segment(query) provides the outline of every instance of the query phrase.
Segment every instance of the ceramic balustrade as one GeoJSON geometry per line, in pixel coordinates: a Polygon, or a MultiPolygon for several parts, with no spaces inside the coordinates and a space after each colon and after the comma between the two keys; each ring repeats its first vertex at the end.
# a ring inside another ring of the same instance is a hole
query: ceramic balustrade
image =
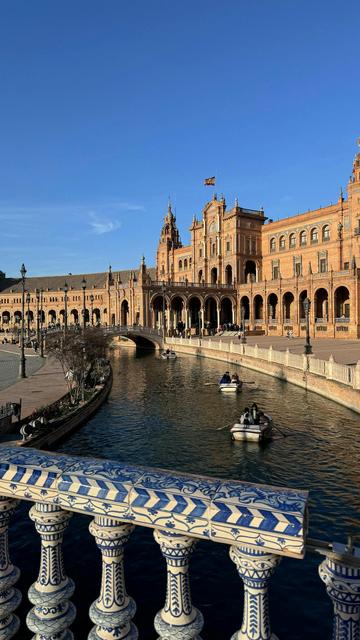
{"type": "MultiPolygon", "coordinates": [[[[0,609],[0,640],[7,640],[16,634],[19,622],[14,613],[20,602],[20,592],[14,588],[20,573],[10,562],[7,543],[7,533],[10,517],[20,499],[35,502],[29,513],[41,540],[39,576],[29,590],[29,600],[34,605],[27,617],[28,628],[34,633],[33,640],[73,640],[71,625],[75,618],[75,609],[70,600],[74,590],[74,582],[66,575],[62,555],[62,541],[72,512],[94,516],[89,528],[101,553],[102,575],[99,596],[91,606],[89,616],[94,625],[88,636],[88,640],[134,640],[139,636],[133,620],[137,607],[126,591],[124,576],[124,548],[135,526],[151,527],[166,563],[167,588],[164,606],[156,615],[154,624],[159,640],[199,640],[203,622],[202,613],[192,604],[189,583],[189,562],[198,539],[209,540],[230,546],[230,554],[244,583],[244,610],[242,626],[233,636],[233,640],[274,640],[270,625],[268,601],[268,582],[282,555],[302,559],[305,555],[308,492],[127,465],[108,460],[86,458],[4,446],[0,451],[0,609]]],[[[347,569],[344,575],[350,590],[351,608],[347,599],[343,608],[335,611],[336,640],[358,640],[360,599],[352,595],[360,593],[360,569],[350,574],[347,569]],[[341,635],[345,620],[351,619],[349,635],[341,635]]],[[[340,562],[335,566],[328,563],[320,570],[331,597],[340,600],[336,585],[343,568],[340,562]]]]}

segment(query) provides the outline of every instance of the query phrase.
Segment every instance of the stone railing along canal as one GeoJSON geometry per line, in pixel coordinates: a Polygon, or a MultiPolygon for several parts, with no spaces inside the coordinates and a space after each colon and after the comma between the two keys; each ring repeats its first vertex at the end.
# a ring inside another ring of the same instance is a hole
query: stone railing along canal
{"type": "Polygon", "coordinates": [[[102,559],[102,576],[98,597],[90,607],[90,618],[94,625],[88,640],[121,639],[134,640],[139,636],[133,620],[137,605],[126,591],[124,576],[124,549],[135,526],[151,527],[166,563],[167,587],[163,608],[156,614],[154,625],[159,638],[165,640],[199,640],[204,617],[192,603],[189,585],[189,561],[199,539],[225,544],[244,584],[244,609],[241,629],[234,631],[233,640],[276,640],[271,631],[268,602],[268,583],[280,561],[286,556],[302,559],[307,548],[325,555],[319,567],[320,576],[334,605],[334,640],[358,640],[360,607],[360,559],[358,550],[306,540],[308,492],[132,466],[111,461],[20,449],[16,447],[5,447],[0,450],[0,636],[4,640],[16,635],[19,624],[15,611],[22,597],[16,586],[20,571],[11,562],[8,549],[8,530],[10,519],[20,500],[34,502],[30,512],[41,546],[39,574],[27,593],[31,604],[26,621],[36,640],[73,640],[70,627],[77,614],[71,600],[75,585],[65,571],[62,555],[62,541],[72,512],[94,517],[89,527],[102,559]]]}

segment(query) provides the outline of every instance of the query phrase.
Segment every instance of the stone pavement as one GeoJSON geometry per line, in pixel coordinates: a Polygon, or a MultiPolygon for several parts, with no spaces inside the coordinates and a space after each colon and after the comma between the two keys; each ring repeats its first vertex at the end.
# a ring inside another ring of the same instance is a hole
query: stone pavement
{"type": "MultiPolygon", "coordinates": [[[[5,388],[13,384],[17,381],[19,376],[20,360],[21,353],[18,345],[0,344],[0,390],[5,388]]],[[[45,361],[31,349],[25,349],[26,363],[26,369],[27,375],[31,375],[42,367],[45,361]]]]}
{"type": "MultiPolygon", "coordinates": [[[[311,345],[312,343],[314,357],[327,361],[332,353],[335,361],[341,364],[355,364],[360,358],[360,340],[322,339],[311,338],[311,345]]],[[[288,348],[293,353],[299,354],[303,353],[305,339],[297,337],[289,339],[287,337],[263,336],[246,336],[247,344],[252,345],[258,344],[258,347],[267,348],[271,345],[275,350],[284,351],[288,348]]],[[[211,340],[217,341],[220,339],[224,341],[232,341],[238,343],[241,341],[236,337],[226,337],[225,335],[220,337],[212,337],[211,340]]]]}
{"type": "MultiPolygon", "coordinates": [[[[45,364],[37,371],[25,379],[20,379],[15,383],[0,391],[0,405],[13,401],[18,402],[21,398],[22,404],[21,418],[29,416],[33,411],[45,405],[53,403],[67,393],[67,386],[65,381],[63,372],[59,364],[54,359],[45,359],[45,364]]],[[[0,357],[2,357],[2,351],[0,348],[0,357]]],[[[5,346],[10,347],[10,345],[5,346]]]]}

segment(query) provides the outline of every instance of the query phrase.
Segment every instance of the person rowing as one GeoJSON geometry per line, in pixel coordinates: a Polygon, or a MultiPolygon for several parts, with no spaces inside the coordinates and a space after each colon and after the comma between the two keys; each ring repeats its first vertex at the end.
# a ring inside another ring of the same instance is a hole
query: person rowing
{"type": "Polygon", "coordinates": [[[220,381],[220,384],[227,384],[231,382],[231,378],[229,373],[227,370],[223,375],[220,381]]]}

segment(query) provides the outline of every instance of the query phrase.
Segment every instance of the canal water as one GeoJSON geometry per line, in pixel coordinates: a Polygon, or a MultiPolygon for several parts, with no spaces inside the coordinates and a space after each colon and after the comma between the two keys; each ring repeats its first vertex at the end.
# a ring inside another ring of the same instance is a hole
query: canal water
{"type": "MultiPolygon", "coordinates": [[[[225,363],[183,356],[174,361],[161,361],[154,352],[124,349],[113,352],[114,385],[108,401],[91,421],[59,447],[62,452],[109,458],[124,462],[288,487],[308,489],[310,493],[310,536],[330,541],[345,541],[348,534],[355,534],[360,544],[360,468],[359,417],[354,413],[326,399],[276,379],[244,369],[240,373],[245,382],[242,393],[234,397],[226,397],[220,394],[215,383],[223,372],[225,363]],[[227,429],[220,429],[240,415],[242,407],[255,402],[273,418],[286,437],[279,433],[272,442],[264,446],[251,443],[231,442],[227,429]]],[[[321,557],[309,555],[303,561],[284,558],[272,578],[270,592],[270,609],[273,631],[282,640],[325,640],[331,637],[332,606],[317,572],[321,557]]],[[[193,602],[204,613],[205,623],[202,639],[214,640],[228,639],[241,626],[243,594],[241,581],[229,557],[227,545],[199,541],[191,561],[191,583],[193,602]]],[[[153,618],[164,602],[166,573],[164,561],[149,529],[137,527],[128,545],[126,555],[126,577],[128,593],[135,598],[138,609],[135,620],[143,640],[154,639],[153,618]]],[[[91,518],[76,515],[72,518],[64,546],[66,570],[76,582],[77,590],[73,598],[78,610],[78,618],[72,627],[78,640],[85,639],[89,630],[88,607],[98,594],[100,582],[100,556],[94,541],[87,530],[91,518]]],[[[22,506],[16,517],[15,530],[19,532],[12,545],[14,559],[23,570],[22,593],[35,578],[38,567],[38,543],[33,532],[33,525],[23,516],[26,506],[22,506]]],[[[24,629],[22,637],[30,637],[24,629]]]]}

